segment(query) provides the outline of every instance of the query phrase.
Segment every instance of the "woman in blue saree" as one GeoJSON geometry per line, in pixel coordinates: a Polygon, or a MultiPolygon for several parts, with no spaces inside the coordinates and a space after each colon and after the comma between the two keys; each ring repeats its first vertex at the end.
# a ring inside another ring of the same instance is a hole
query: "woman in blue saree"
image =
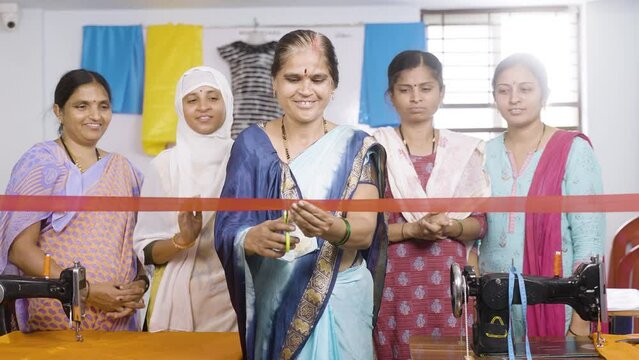
{"type": "Polygon", "coordinates": [[[234,308],[237,314],[244,359],[373,359],[372,329],[378,308],[385,273],[387,238],[383,213],[369,212],[327,212],[303,199],[375,199],[381,197],[385,154],[383,148],[365,133],[346,126],[338,126],[325,120],[323,113],[338,83],[337,59],[331,41],[323,35],[309,30],[297,30],[283,36],[278,43],[272,68],[273,88],[285,115],[269,122],[253,125],[240,134],[231,151],[222,198],[270,198],[301,199],[292,205],[285,217],[282,211],[219,212],[215,226],[216,249],[223,264],[234,308]],[[291,244],[288,252],[284,232],[290,232],[291,244]]]}

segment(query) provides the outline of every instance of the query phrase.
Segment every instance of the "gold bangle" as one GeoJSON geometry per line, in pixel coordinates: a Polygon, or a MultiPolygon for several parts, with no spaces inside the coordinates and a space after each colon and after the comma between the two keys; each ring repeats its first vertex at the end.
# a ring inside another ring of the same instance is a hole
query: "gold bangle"
{"type": "Polygon", "coordinates": [[[401,238],[402,242],[404,240],[406,240],[404,233],[404,227],[406,223],[404,223],[406,222],[402,223],[401,228],[401,238]]]}
{"type": "Polygon", "coordinates": [[[195,242],[191,242],[190,244],[186,245],[178,244],[176,241],[176,239],[179,235],[179,233],[176,233],[171,239],[171,241],[174,247],[180,250],[184,250],[190,248],[194,245],[195,242]]]}

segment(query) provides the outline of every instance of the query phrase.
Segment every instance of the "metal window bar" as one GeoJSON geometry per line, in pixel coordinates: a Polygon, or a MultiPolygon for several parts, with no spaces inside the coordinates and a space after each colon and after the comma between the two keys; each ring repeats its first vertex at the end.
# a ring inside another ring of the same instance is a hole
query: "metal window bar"
{"type": "MultiPolygon", "coordinates": [[[[566,52],[566,60],[563,65],[569,72],[561,71],[567,84],[556,93],[557,100],[547,104],[545,108],[562,107],[570,107],[576,109],[576,116],[571,126],[561,126],[561,128],[581,129],[581,102],[579,50],[580,46],[579,29],[579,9],[575,7],[535,7],[527,8],[478,9],[432,11],[422,10],[421,14],[426,26],[426,35],[429,48],[444,63],[444,81],[448,83],[446,91],[452,101],[444,99],[441,112],[447,109],[478,109],[493,108],[491,81],[494,68],[503,56],[502,51],[503,38],[500,33],[502,24],[508,21],[512,14],[526,14],[559,20],[571,32],[564,34],[570,38],[571,47],[566,52]],[[471,51],[466,50],[472,42],[484,42],[478,47],[471,51]],[[485,101],[476,101],[483,97],[485,101]],[[475,72],[479,75],[468,75],[475,72]]],[[[495,109],[493,116],[494,128],[479,127],[475,128],[454,128],[459,132],[498,132],[503,130],[501,117],[495,109]]],[[[552,118],[543,120],[552,125],[552,118]]],[[[551,74],[548,81],[552,82],[551,74]]]]}

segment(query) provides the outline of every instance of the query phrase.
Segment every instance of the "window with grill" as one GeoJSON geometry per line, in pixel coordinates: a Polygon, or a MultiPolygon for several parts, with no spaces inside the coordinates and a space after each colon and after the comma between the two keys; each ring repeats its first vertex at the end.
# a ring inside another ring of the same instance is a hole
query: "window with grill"
{"type": "Polygon", "coordinates": [[[514,53],[524,52],[534,55],[543,62],[547,70],[550,93],[548,101],[541,115],[543,121],[549,125],[567,129],[580,129],[580,75],[579,52],[579,13],[577,7],[527,8],[479,10],[422,11],[422,19],[426,26],[427,50],[437,56],[442,63],[446,92],[443,105],[435,116],[436,126],[474,134],[486,140],[505,129],[506,124],[494,105],[491,84],[493,72],[500,60],[514,53]]]}

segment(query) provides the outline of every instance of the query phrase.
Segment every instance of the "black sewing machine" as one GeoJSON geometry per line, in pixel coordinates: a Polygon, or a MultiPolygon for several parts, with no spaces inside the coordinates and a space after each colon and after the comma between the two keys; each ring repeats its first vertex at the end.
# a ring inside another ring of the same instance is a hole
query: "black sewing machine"
{"type": "MultiPolygon", "coordinates": [[[[508,353],[508,330],[509,318],[508,301],[509,273],[492,273],[477,277],[473,266],[466,266],[462,273],[459,264],[452,264],[450,282],[453,313],[458,318],[462,316],[462,307],[468,296],[476,296],[476,315],[472,333],[473,350],[478,355],[508,353]]],[[[570,305],[582,319],[593,322],[607,322],[607,313],[604,266],[597,257],[592,257],[590,263],[580,265],[569,278],[524,276],[527,301],[528,305],[539,304],[563,304],[570,305]]],[[[513,304],[521,304],[518,283],[514,284],[513,304]]]]}
{"type": "Polygon", "coordinates": [[[60,301],[69,320],[69,326],[75,329],[76,340],[82,341],[82,337],[79,332],[81,323],[85,310],[84,298],[87,294],[86,270],[76,261],[73,266],[62,271],[59,279],[53,279],[34,277],[27,277],[12,275],[0,275],[0,336],[12,331],[12,319],[14,318],[15,300],[23,298],[54,298],[60,301]]]}

